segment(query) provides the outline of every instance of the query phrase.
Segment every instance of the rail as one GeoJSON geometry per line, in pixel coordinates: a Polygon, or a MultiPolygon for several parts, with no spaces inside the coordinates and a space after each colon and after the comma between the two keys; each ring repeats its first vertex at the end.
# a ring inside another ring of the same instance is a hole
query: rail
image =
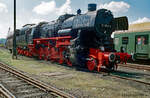
{"type": "Polygon", "coordinates": [[[5,98],[16,98],[13,94],[6,89],[1,83],[0,86],[0,97],[5,98]]]}
{"type": "Polygon", "coordinates": [[[136,69],[141,70],[145,70],[150,71],[150,67],[149,66],[136,64],[127,63],[126,65],[124,64],[119,64],[119,66],[124,67],[136,69]]]}
{"type": "Polygon", "coordinates": [[[33,79],[33,78],[28,76],[17,70],[13,68],[8,65],[4,64],[5,63],[0,62],[0,69],[2,69],[10,73],[15,75],[19,78],[22,79],[28,83],[46,92],[53,92],[55,94],[60,96],[64,98],[76,98],[72,95],[67,93],[60,90],[56,88],[46,84],[38,80],[33,79]]]}
{"type": "MultiPolygon", "coordinates": [[[[123,76],[115,75],[114,73],[119,72],[117,71],[113,71],[113,73],[110,72],[111,73],[107,73],[109,77],[110,76],[114,78],[122,79],[131,81],[143,84],[148,85],[150,86],[150,83],[148,82],[146,82],[134,79],[125,77],[123,76]]],[[[106,74],[105,70],[104,72],[99,72],[102,74],[106,74]]]]}

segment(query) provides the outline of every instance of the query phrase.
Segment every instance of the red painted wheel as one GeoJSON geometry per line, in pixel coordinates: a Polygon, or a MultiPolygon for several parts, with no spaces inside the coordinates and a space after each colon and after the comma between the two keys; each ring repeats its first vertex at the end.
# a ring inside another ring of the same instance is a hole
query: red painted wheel
{"type": "Polygon", "coordinates": [[[44,60],[46,60],[47,62],[49,53],[48,47],[45,47],[44,52],[44,60]]]}
{"type": "Polygon", "coordinates": [[[39,59],[42,60],[43,52],[43,48],[40,47],[39,52],[39,59]]]}
{"type": "Polygon", "coordinates": [[[68,59],[66,61],[68,65],[68,66],[72,66],[72,62],[68,59]]]}
{"type": "Polygon", "coordinates": [[[33,54],[32,50],[29,49],[29,57],[32,57],[32,52],[33,54]]]}
{"type": "Polygon", "coordinates": [[[90,71],[93,71],[97,64],[95,59],[93,58],[89,58],[91,59],[87,61],[87,66],[90,71]]]}

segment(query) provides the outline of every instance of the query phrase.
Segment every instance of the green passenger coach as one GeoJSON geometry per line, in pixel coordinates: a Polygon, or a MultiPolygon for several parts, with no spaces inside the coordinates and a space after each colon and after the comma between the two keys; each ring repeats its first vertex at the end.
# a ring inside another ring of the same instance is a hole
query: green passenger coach
{"type": "Polygon", "coordinates": [[[115,50],[117,51],[121,51],[126,52],[134,56],[135,59],[143,59],[147,60],[150,59],[150,30],[139,30],[135,31],[125,31],[115,32],[114,37],[115,50]]]}

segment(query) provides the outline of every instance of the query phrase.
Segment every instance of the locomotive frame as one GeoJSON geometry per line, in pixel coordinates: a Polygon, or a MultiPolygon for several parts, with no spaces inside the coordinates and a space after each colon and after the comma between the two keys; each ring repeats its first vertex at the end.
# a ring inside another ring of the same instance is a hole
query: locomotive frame
{"type": "MultiPolygon", "coordinates": [[[[29,44],[28,46],[28,50],[25,50],[18,47],[17,50],[19,55],[24,55],[30,57],[38,55],[38,57],[41,61],[41,59],[53,61],[58,62],[60,64],[66,63],[67,65],[72,66],[72,64],[68,56],[63,54],[66,53],[70,50],[67,48],[71,45],[70,40],[71,40],[71,36],[66,36],[64,37],[57,37],[49,38],[35,39],[33,40],[33,44],[29,44]],[[56,43],[56,45],[54,46],[48,42],[52,41],[56,43]],[[42,46],[40,45],[44,45],[44,47],[42,46]],[[39,46],[38,48],[36,47],[39,46]]],[[[113,61],[112,62],[116,60],[116,58],[122,63],[126,63],[127,61],[131,56],[126,53],[118,53],[104,52],[99,49],[90,48],[89,53],[89,59],[87,61],[87,68],[91,71],[97,68],[97,71],[100,71],[101,67],[101,66],[110,67],[109,65],[109,61],[113,61]],[[111,58],[111,56],[116,56],[115,58],[111,58]],[[120,58],[117,58],[118,57],[120,58]]],[[[115,67],[117,70],[117,63],[115,63],[115,67]]]]}

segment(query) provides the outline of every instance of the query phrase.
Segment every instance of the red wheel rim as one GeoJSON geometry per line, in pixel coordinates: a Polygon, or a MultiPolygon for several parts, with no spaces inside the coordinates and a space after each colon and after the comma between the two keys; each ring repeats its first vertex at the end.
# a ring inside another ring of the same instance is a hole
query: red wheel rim
{"type": "Polygon", "coordinates": [[[87,62],[87,66],[90,71],[93,71],[96,65],[96,64],[95,60],[90,60],[87,62]]]}
{"type": "Polygon", "coordinates": [[[42,56],[43,50],[41,47],[39,50],[39,59],[42,60],[42,56]]]}
{"type": "Polygon", "coordinates": [[[46,47],[44,51],[44,55],[45,53],[44,58],[46,60],[48,60],[48,47],[46,47]]]}
{"type": "Polygon", "coordinates": [[[72,64],[70,60],[68,58],[67,61],[68,66],[72,66],[72,64]]]}

